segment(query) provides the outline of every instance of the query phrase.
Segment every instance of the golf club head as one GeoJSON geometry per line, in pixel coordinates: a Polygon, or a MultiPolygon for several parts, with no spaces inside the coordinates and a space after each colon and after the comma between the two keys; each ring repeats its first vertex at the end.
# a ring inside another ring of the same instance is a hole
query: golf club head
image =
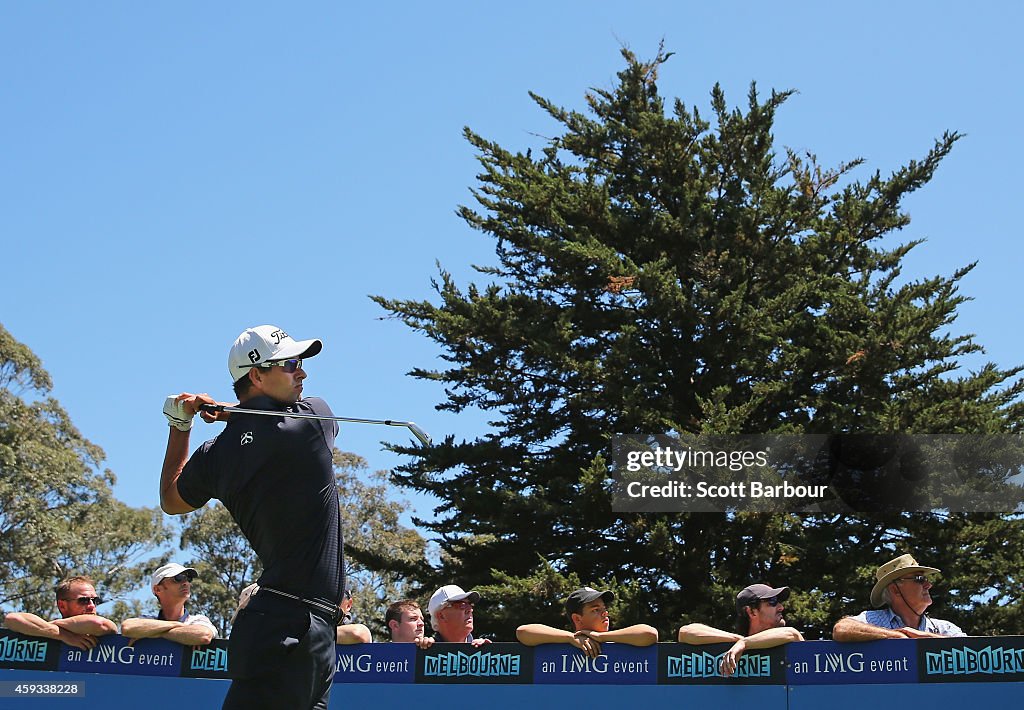
{"type": "Polygon", "coordinates": [[[410,422],[405,424],[412,433],[423,445],[428,446],[432,444],[431,437],[424,431],[414,423],[410,422]]]}

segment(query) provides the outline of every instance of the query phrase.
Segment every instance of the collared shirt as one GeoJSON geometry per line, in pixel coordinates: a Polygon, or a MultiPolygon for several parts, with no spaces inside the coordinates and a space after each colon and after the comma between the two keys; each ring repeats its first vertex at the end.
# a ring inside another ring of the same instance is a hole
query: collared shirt
{"type": "MultiPolygon", "coordinates": [[[[190,614],[185,608],[181,617],[175,620],[186,625],[202,625],[210,628],[214,633],[215,638],[219,636],[216,627],[207,616],[199,614],[190,614]]],[[[165,620],[162,610],[155,616],[143,616],[142,618],[165,620]]]]}
{"type": "MultiPolygon", "coordinates": [[[[340,602],[344,585],[339,501],[333,467],[332,451],[337,431],[337,422],[310,419],[237,414],[232,414],[225,429],[217,437],[199,446],[184,467],[176,485],[183,500],[193,507],[203,507],[212,497],[222,501],[263,563],[259,585],[334,606],[340,602]]],[[[249,409],[333,416],[325,401],[311,397],[286,405],[260,394],[242,404],[249,409]]]]}
{"type": "MultiPolygon", "coordinates": [[[[434,634],[433,638],[438,642],[448,642],[441,635],[439,631],[434,634]]],[[[471,643],[475,640],[471,632],[467,637],[463,643],[471,643]]]]}
{"type": "MultiPolygon", "coordinates": [[[[859,621],[883,628],[898,629],[909,626],[904,620],[889,607],[885,607],[881,609],[865,611],[853,618],[859,621]]],[[[951,622],[930,617],[926,615],[922,615],[916,630],[933,633],[945,636],[967,636],[957,625],[951,622]]]]}

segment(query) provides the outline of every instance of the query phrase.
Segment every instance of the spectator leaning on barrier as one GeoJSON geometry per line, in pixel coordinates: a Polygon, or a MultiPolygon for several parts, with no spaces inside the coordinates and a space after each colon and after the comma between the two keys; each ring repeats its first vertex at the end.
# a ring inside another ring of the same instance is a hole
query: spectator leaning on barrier
{"type": "Polygon", "coordinates": [[[217,630],[208,617],[200,614],[190,614],[184,607],[191,597],[191,585],[197,576],[196,570],[176,563],[169,563],[157,569],[151,577],[151,588],[158,601],[160,609],[157,616],[125,619],[122,623],[122,635],[132,639],[147,638],[162,638],[189,646],[205,645],[217,637],[217,630]]]}
{"type": "Polygon", "coordinates": [[[47,621],[34,614],[26,612],[11,612],[4,617],[4,624],[7,629],[30,636],[54,639],[83,650],[88,650],[95,647],[99,636],[117,633],[117,627],[114,622],[98,615],[95,608],[103,602],[96,594],[93,580],[86,576],[74,576],[62,580],[55,588],[56,605],[61,617],[52,621],[47,621]]]}
{"type": "Polygon", "coordinates": [[[350,592],[346,591],[339,605],[342,613],[342,617],[336,631],[336,643],[340,645],[350,645],[364,643],[372,643],[372,636],[368,627],[360,623],[353,623],[352,610],[355,602],[350,592]]]}
{"type": "Polygon", "coordinates": [[[426,649],[433,645],[435,639],[425,635],[425,625],[421,609],[415,600],[407,599],[392,603],[387,609],[385,615],[385,624],[388,629],[392,642],[407,643],[414,643],[420,648],[426,649]]]}
{"type": "Polygon", "coordinates": [[[832,638],[837,641],[855,642],[885,639],[916,638],[928,638],[966,635],[959,627],[948,621],[929,617],[925,612],[932,602],[930,591],[933,585],[927,575],[940,573],[939,569],[919,565],[912,555],[904,554],[880,566],[875,572],[876,582],[870,593],[871,606],[884,608],[865,611],[854,617],[845,617],[835,624],[832,638]]]}
{"type": "Polygon", "coordinates": [[[612,591],[599,591],[589,587],[583,587],[571,592],[565,603],[565,610],[573,627],[572,631],[552,627],[542,624],[528,624],[517,627],[516,635],[520,643],[529,646],[551,643],[569,643],[583,651],[588,657],[595,658],[601,654],[601,642],[614,642],[637,646],[648,646],[658,642],[658,634],[654,628],[645,624],[639,624],[616,630],[610,630],[611,625],[608,606],[614,599],[612,591]]]}
{"type": "Polygon", "coordinates": [[[678,633],[678,642],[696,645],[730,642],[734,643],[723,656],[720,665],[720,670],[724,676],[731,676],[735,671],[739,660],[745,650],[769,648],[804,639],[801,633],[794,628],[786,626],[786,621],[783,615],[785,608],[783,602],[790,597],[790,587],[773,588],[762,583],[747,586],[736,595],[736,632],[732,633],[702,624],[694,623],[682,626],[678,633]]]}
{"type": "Polygon", "coordinates": [[[428,603],[428,610],[435,633],[435,641],[454,643],[469,643],[476,647],[485,644],[490,643],[490,639],[473,639],[474,623],[474,605],[481,597],[476,591],[466,592],[458,585],[445,585],[434,592],[428,603]]]}

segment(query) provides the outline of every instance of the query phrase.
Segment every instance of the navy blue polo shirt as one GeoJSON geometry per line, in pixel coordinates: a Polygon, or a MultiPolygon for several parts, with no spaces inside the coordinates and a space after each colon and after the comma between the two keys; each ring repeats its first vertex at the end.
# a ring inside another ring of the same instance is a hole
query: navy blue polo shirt
{"type": "MultiPolygon", "coordinates": [[[[336,422],[232,413],[225,429],[217,437],[202,444],[187,461],[177,482],[180,497],[196,509],[215,497],[223,502],[265,567],[258,584],[301,596],[339,604],[344,584],[339,502],[333,470],[332,452],[338,428],[336,422]]],[[[289,406],[261,394],[239,406],[251,409],[333,415],[325,401],[309,397],[289,406]]]]}

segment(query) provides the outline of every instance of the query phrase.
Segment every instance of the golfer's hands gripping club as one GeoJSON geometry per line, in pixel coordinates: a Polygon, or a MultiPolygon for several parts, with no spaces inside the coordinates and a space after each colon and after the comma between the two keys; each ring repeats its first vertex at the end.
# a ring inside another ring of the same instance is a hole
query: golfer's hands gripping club
{"type": "Polygon", "coordinates": [[[171,395],[166,398],[163,408],[163,412],[168,421],[170,426],[179,430],[185,432],[190,430],[195,412],[188,409],[184,401],[180,400],[177,396],[171,395]]]}
{"type": "Polygon", "coordinates": [[[166,398],[163,409],[164,415],[168,419],[169,425],[181,431],[186,432],[190,430],[192,425],[192,420],[198,412],[207,423],[227,419],[226,413],[200,410],[201,405],[206,404],[218,405],[219,403],[205,393],[198,394],[182,393],[178,395],[171,395],[166,398]]]}

